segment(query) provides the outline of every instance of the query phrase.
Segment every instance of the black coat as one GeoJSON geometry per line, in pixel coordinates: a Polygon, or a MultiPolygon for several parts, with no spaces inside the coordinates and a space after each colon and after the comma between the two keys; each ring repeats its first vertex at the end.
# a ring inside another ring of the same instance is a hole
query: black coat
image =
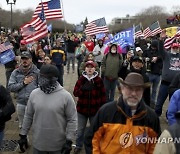
{"type": "Polygon", "coordinates": [[[150,58],[151,67],[151,69],[150,73],[154,74],[161,75],[162,71],[163,63],[162,56],[161,56],[159,51],[158,50],[154,51],[151,49],[151,46],[150,48],[144,51],[143,56],[145,59],[146,57],[150,58]],[[152,57],[157,57],[157,61],[154,63],[155,62],[151,62],[152,61],[152,57]]]}
{"type": "Polygon", "coordinates": [[[11,119],[11,115],[15,112],[15,108],[13,103],[12,100],[12,99],[9,92],[6,89],[6,88],[1,85],[0,86],[0,131],[3,131],[5,127],[5,122],[11,119]]]}

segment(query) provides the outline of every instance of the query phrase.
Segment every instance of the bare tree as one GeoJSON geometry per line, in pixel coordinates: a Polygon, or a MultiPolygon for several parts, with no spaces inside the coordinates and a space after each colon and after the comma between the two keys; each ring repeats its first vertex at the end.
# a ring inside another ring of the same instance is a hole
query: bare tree
{"type": "Polygon", "coordinates": [[[152,24],[153,22],[158,21],[159,21],[161,28],[165,28],[168,27],[167,22],[166,24],[166,20],[170,14],[166,12],[166,8],[158,6],[152,6],[148,8],[142,10],[134,16],[135,20],[133,18],[132,22],[119,24],[111,25],[109,25],[109,28],[111,32],[116,32],[121,31],[128,28],[133,26],[134,25],[138,25],[136,24],[142,23],[144,29],[152,24]]]}

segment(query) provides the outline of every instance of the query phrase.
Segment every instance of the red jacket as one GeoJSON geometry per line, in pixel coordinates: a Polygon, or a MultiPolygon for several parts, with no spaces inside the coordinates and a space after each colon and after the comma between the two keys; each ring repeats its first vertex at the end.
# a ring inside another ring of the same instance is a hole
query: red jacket
{"type": "Polygon", "coordinates": [[[92,52],[94,48],[94,43],[91,41],[87,42],[89,41],[84,42],[84,43],[89,52],[92,52]]]}
{"type": "Polygon", "coordinates": [[[84,76],[82,75],[78,80],[75,85],[73,93],[75,97],[78,97],[77,106],[77,112],[78,112],[84,115],[89,116],[94,116],[99,109],[104,103],[105,105],[106,99],[106,95],[105,90],[102,79],[97,75],[92,79],[89,82],[88,79],[84,76]],[[84,91],[83,86],[87,81],[93,85],[93,88],[90,90],[85,90],[84,91]]]}

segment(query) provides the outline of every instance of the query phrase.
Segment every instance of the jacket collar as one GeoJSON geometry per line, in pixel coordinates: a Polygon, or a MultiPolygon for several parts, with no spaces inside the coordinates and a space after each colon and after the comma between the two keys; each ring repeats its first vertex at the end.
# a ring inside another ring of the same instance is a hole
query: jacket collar
{"type": "Polygon", "coordinates": [[[140,101],[137,107],[137,109],[134,115],[132,116],[131,108],[124,102],[122,97],[121,95],[117,102],[117,106],[118,110],[124,114],[127,118],[131,118],[135,119],[141,117],[147,113],[146,105],[145,104],[143,100],[140,101]]]}
{"type": "Polygon", "coordinates": [[[98,76],[98,72],[96,71],[94,72],[91,78],[90,79],[85,71],[83,71],[82,76],[83,76],[89,81],[93,79],[98,76]]]}

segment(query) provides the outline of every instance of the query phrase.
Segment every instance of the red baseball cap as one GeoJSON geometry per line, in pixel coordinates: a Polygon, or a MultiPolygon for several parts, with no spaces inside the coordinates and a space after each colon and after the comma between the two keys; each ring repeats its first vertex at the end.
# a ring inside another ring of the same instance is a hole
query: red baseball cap
{"type": "Polygon", "coordinates": [[[94,67],[97,65],[93,62],[95,61],[87,61],[85,66],[88,67],[86,66],[90,65],[94,67]]]}
{"type": "Polygon", "coordinates": [[[179,43],[172,43],[171,46],[171,48],[177,47],[178,48],[179,47],[179,43]]]}
{"type": "Polygon", "coordinates": [[[25,40],[21,40],[20,43],[22,45],[26,45],[27,44],[25,40]]]}

